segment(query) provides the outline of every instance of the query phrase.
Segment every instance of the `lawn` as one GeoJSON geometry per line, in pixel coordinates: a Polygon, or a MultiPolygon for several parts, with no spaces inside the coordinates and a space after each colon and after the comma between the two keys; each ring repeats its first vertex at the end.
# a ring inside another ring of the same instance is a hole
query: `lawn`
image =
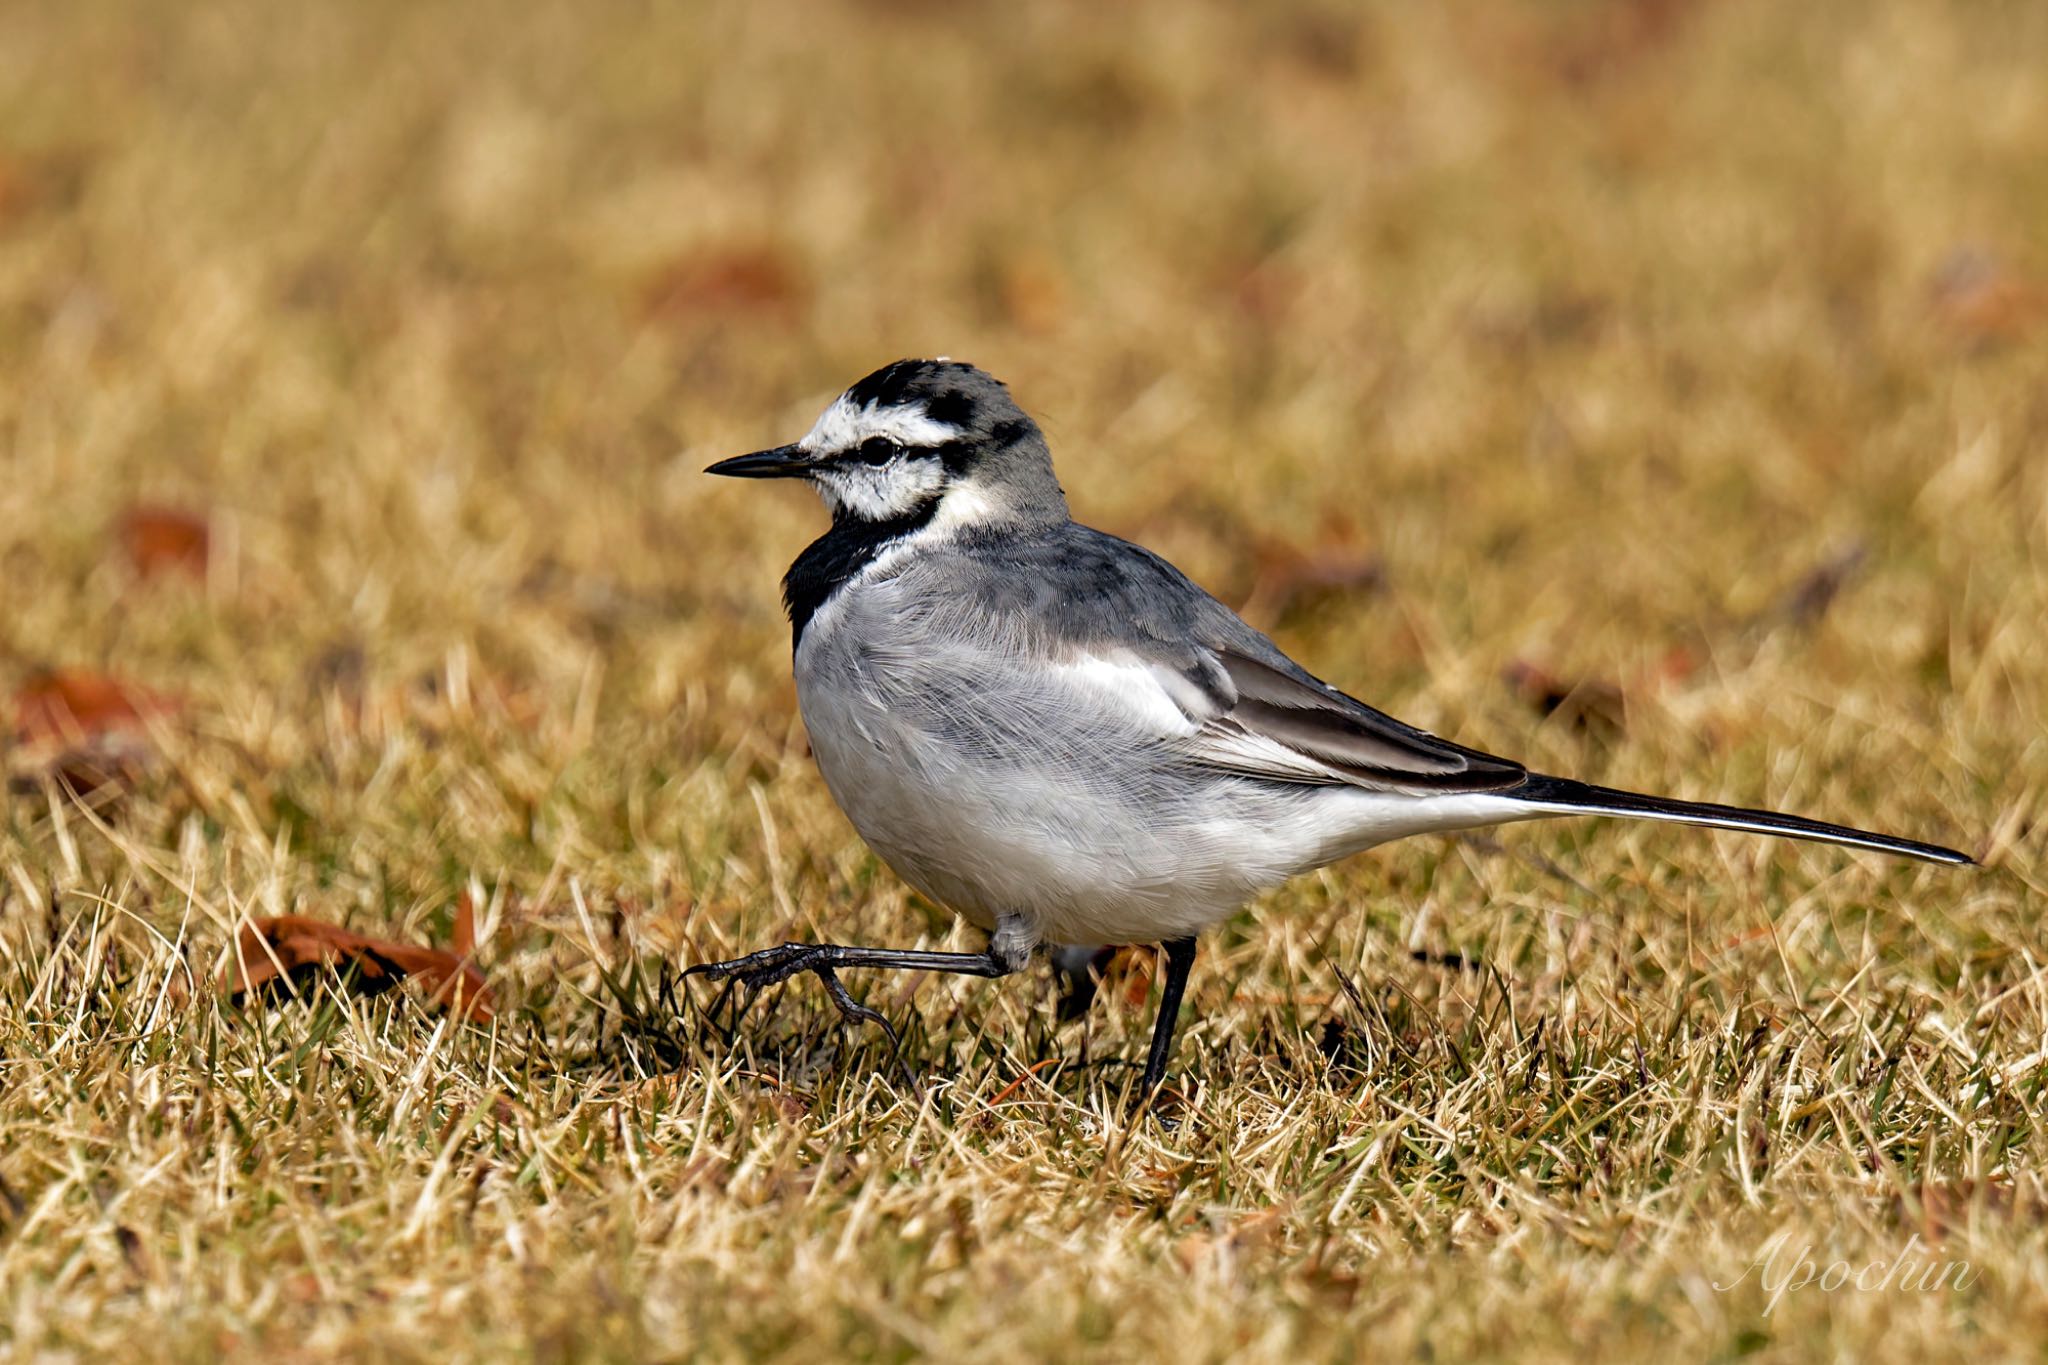
{"type": "Polygon", "coordinates": [[[1171,3],[281,4],[84,0],[0,8],[0,1351],[20,1359],[1245,1358],[2037,1358],[2048,1342],[2048,817],[2048,9],[1926,0],[1489,0],[1474,6],[1171,3]],[[893,357],[924,353],[981,363],[1044,423],[1078,516],[1163,552],[1338,685],[1455,739],[1605,784],[1786,809],[1964,847],[1986,866],[1954,870],[1729,834],[1573,820],[1383,848],[1267,896],[1205,940],[1158,1111],[1128,1104],[1157,993],[1146,949],[1119,954],[1088,1017],[1062,1025],[1046,968],[1001,982],[848,978],[904,1035],[844,1030],[812,981],[767,993],[728,1037],[680,968],[791,938],[978,947],[867,852],[822,787],[796,711],[777,577],[826,519],[805,491],[702,478],[713,459],[794,438],[836,390],[893,357]],[[260,991],[233,991],[261,923],[288,915],[373,944],[260,991]]]}

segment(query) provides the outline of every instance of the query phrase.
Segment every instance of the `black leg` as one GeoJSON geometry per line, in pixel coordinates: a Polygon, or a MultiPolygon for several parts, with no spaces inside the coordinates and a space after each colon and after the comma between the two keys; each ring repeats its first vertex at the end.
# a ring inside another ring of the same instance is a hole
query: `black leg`
{"type": "Polygon", "coordinates": [[[894,1047],[898,1040],[895,1031],[880,1014],[854,1001],[836,977],[837,968],[868,967],[931,971],[991,978],[1003,977],[1017,970],[1018,964],[997,954],[993,948],[981,953],[963,953],[884,949],[845,945],[787,943],[728,961],[697,965],[684,971],[685,978],[700,975],[729,983],[707,1012],[715,1019],[733,985],[743,985],[752,993],[806,971],[817,975],[846,1020],[880,1023],[894,1047]]]}
{"type": "Polygon", "coordinates": [[[1161,945],[1167,962],[1161,1000],[1140,1089],[1140,1096],[1151,1095],[1163,1081],[1177,1023],[1177,1016],[1189,974],[1196,955],[1196,941],[1192,936],[1167,942],[1161,945]]]}

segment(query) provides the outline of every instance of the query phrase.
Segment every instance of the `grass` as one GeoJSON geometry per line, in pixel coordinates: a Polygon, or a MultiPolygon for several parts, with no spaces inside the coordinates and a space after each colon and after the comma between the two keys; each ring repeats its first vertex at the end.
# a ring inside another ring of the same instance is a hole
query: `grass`
{"type": "Polygon", "coordinates": [[[72,800],[43,741],[12,744],[0,841],[0,1342],[18,1358],[1153,1357],[2032,1358],[2047,1337],[2042,909],[2048,594],[2048,25],[2031,5],[1677,3],[1039,7],[534,5],[162,6],[101,1],[0,12],[0,688],[60,667],[103,674],[164,700],[110,739],[121,780],[72,800]],[[822,790],[796,717],[775,578],[822,519],[801,493],[701,479],[704,463],[798,433],[832,391],[888,358],[963,355],[997,372],[1047,425],[1076,509],[1173,557],[1327,677],[1455,738],[1611,784],[1782,807],[1964,845],[1988,866],[1963,873],[1697,831],[1566,822],[1382,849],[1265,898],[1204,943],[1182,1028],[1172,1124],[1127,1117],[1121,1098],[1150,1023],[1143,955],[1122,961],[1087,1021],[1059,1028],[1044,972],[996,985],[870,977],[855,989],[901,1025],[915,1086],[802,983],[761,1001],[734,1049],[704,1034],[675,969],[790,937],[967,944],[868,855],[822,790]],[[410,942],[446,944],[467,891],[499,1014],[479,1027],[315,975],[291,1002],[234,1005],[215,986],[245,921],[291,912],[410,942]],[[202,572],[143,572],[122,517],[142,505],[204,517],[202,572]],[[1791,1287],[1812,1263],[1967,1262],[1962,1286],[1791,1287]]]}

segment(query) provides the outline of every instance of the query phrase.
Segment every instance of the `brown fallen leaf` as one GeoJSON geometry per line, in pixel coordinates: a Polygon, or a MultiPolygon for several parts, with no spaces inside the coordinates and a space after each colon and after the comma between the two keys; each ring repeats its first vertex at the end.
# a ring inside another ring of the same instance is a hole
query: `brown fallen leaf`
{"type": "Polygon", "coordinates": [[[35,673],[16,690],[14,736],[21,751],[6,765],[10,787],[32,791],[47,777],[79,794],[113,789],[136,781],[153,758],[146,731],[152,718],[170,714],[178,708],[171,699],[143,687],[82,670],[54,669],[35,673]]]}
{"type": "Polygon", "coordinates": [[[1308,282],[1300,272],[1274,254],[1252,258],[1236,257],[1223,264],[1216,273],[1215,291],[1229,300],[1243,318],[1268,330],[1284,328],[1293,311],[1308,289],[1308,282]]]}
{"type": "Polygon", "coordinates": [[[2048,286],[2020,274],[1996,255],[1980,248],[1964,247],[1951,251],[1936,270],[1929,286],[1930,308],[1938,324],[1966,346],[1982,348],[2022,341],[2048,317],[2048,286]]]}
{"type": "Polygon", "coordinates": [[[0,225],[39,212],[65,209],[76,202],[88,179],[91,159],[83,150],[58,148],[35,153],[0,151],[0,225]]]}
{"type": "Polygon", "coordinates": [[[115,732],[141,733],[146,730],[149,718],[177,710],[175,702],[151,690],[104,675],[76,669],[46,669],[35,673],[15,691],[15,738],[24,744],[54,741],[75,744],[115,732]]]}
{"type": "Polygon", "coordinates": [[[1551,70],[1570,87],[1584,87],[1621,77],[1672,47],[1690,26],[1695,16],[1705,8],[1704,0],[1623,0],[1619,3],[1581,7],[1560,7],[1561,22],[1555,23],[1548,42],[1551,70]]]}
{"type": "Polygon", "coordinates": [[[1819,621],[1845,586],[1853,579],[1867,558],[1867,547],[1858,541],[1826,559],[1802,576],[1783,593],[1771,609],[1763,614],[1765,619],[1775,616],[1799,628],[1811,627],[1819,621]]]}
{"type": "Polygon", "coordinates": [[[470,959],[474,958],[476,943],[474,906],[470,895],[466,891],[460,895],[454,914],[451,935],[451,949],[459,958],[470,959]]]}
{"type": "Polygon", "coordinates": [[[1090,947],[1075,945],[1054,949],[1055,964],[1068,979],[1068,990],[1062,1000],[1060,1017],[1064,1022],[1085,1015],[1100,989],[1106,989],[1123,999],[1130,1009],[1144,1006],[1157,965],[1157,954],[1151,946],[1109,945],[1090,947]]]}
{"type": "Polygon", "coordinates": [[[1385,563],[1368,542],[1366,534],[1348,518],[1334,514],[1324,519],[1314,539],[1305,548],[1294,541],[1276,538],[1259,540],[1252,548],[1255,573],[1252,588],[1240,607],[1240,613],[1253,621],[1279,622],[1299,607],[1322,600],[1375,591],[1385,585],[1385,563]]]}
{"type": "Polygon", "coordinates": [[[1070,313],[1068,284],[1057,260],[1043,253],[1024,252],[998,262],[994,274],[994,290],[1000,315],[1012,325],[1024,331],[1040,335],[1054,331],[1070,313]]]}
{"type": "Polygon", "coordinates": [[[1966,1231],[1977,1216],[1996,1221],[2030,1223],[2038,1220],[2041,1211],[2038,1186],[2016,1185],[2009,1177],[1927,1179],[1909,1194],[1899,1193],[1891,1199],[1893,1216],[1902,1224],[1917,1224],[1917,1231],[1927,1243],[1940,1247],[1956,1230],[1966,1231]]]}
{"type": "Polygon", "coordinates": [[[1216,1254],[1216,1240],[1210,1233],[1198,1231],[1185,1235],[1171,1244],[1183,1272],[1187,1274],[1194,1274],[1216,1254]]]}
{"type": "Polygon", "coordinates": [[[809,298],[809,284],[785,252],[764,244],[738,244],[684,255],[655,273],[642,292],[642,313],[650,319],[689,321],[705,315],[741,316],[764,315],[787,321],[800,311],[809,298]]]}
{"type": "Polygon", "coordinates": [[[149,754],[140,744],[115,742],[64,750],[43,763],[11,767],[8,778],[8,790],[28,795],[40,791],[45,778],[76,798],[89,798],[94,809],[106,809],[140,781],[147,771],[149,754]]]}
{"type": "Polygon", "coordinates": [[[1683,644],[1677,644],[1670,647],[1665,653],[1644,675],[1645,685],[1651,688],[1681,683],[1697,673],[1702,663],[1696,651],[1683,644]]]}
{"type": "MultiPolygon", "coordinates": [[[[409,976],[425,987],[430,1008],[451,1008],[457,1017],[483,1021],[493,1018],[496,1007],[483,976],[469,955],[366,936],[305,916],[289,915],[252,920],[240,931],[235,959],[224,973],[223,989],[237,999],[282,978],[310,970],[346,965],[354,968],[352,982],[363,995],[378,995],[409,976]]],[[[467,896],[457,910],[457,938],[473,938],[473,926],[465,935],[462,925],[467,896]]]]}
{"type": "Polygon", "coordinates": [[[1010,1082],[993,1098],[987,1102],[989,1109],[998,1108],[1012,1097],[1032,1078],[1039,1072],[1058,1063],[1060,1058],[1045,1058],[1031,1065],[1010,1082]]]}
{"type": "Polygon", "coordinates": [[[1520,698],[1543,715],[1552,716],[1581,731],[1619,732],[1624,726],[1627,713],[1623,691],[1619,685],[1599,679],[1565,680],[1534,662],[1513,659],[1503,670],[1503,680],[1520,698]]]}
{"type": "Polygon", "coordinates": [[[1211,1258],[1263,1252],[1274,1246],[1284,1232],[1286,1219],[1291,1210],[1285,1206],[1270,1208],[1240,1217],[1212,1229],[1189,1232],[1172,1245],[1184,1269],[1191,1273],[1211,1258]]]}
{"type": "Polygon", "coordinates": [[[138,505],[125,512],[115,527],[118,544],[139,577],[146,579],[179,572],[200,579],[207,573],[210,550],[210,528],[206,518],[187,511],[162,506],[138,505]]]}
{"type": "Polygon", "coordinates": [[[25,212],[36,204],[41,197],[39,184],[32,168],[15,156],[0,157],[0,223],[25,212]]]}
{"type": "Polygon", "coordinates": [[[1158,970],[1163,950],[1149,947],[1122,946],[1118,948],[1104,974],[1105,981],[1120,984],[1126,1006],[1132,1009],[1142,1008],[1149,996],[1152,982],[1158,970]]]}

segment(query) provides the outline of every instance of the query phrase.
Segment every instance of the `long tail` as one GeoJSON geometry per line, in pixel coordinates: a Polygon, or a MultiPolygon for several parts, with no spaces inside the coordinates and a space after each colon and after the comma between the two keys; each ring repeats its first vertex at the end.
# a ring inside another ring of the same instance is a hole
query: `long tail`
{"type": "Polygon", "coordinates": [[[1975,865],[1975,859],[1949,848],[1775,812],[1647,796],[1578,782],[1573,780],[1532,774],[1523,784],[1501,794],[1539,804],[1558,813],[1630,817],[1830,843],[1949,865],[1975,865]]]}

